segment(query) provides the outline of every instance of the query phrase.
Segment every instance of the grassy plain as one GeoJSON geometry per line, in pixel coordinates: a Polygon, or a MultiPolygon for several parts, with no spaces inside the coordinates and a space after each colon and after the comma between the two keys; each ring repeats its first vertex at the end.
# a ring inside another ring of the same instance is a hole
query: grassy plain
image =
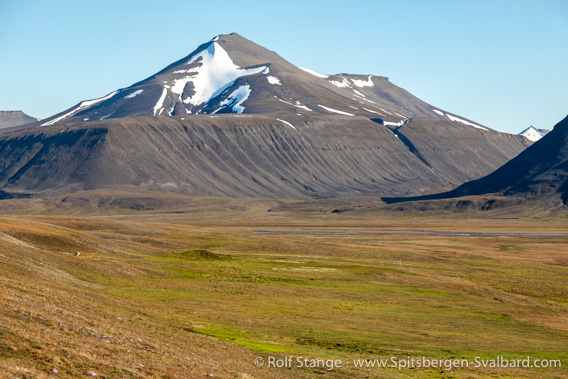
{"type": "Polygon", "coordinates": [[[374,211],[341,213],[294,211],[292,206],[267,213],[281,203],[273,201],[187,198],[187,208],[177,204],[135,211],[118,207],[101,209],[95,206],[52,206],[36,199],[0,201],[0,236],[0,378],[83,377],[89,369],[102,377],[183,378],[208,376],[234,378],[341,377],[527,377],[568,377],[568,238],[532,237],[499,237],[402,235],[415,232],[504,233],[564,234],[568,229],[568,219],[561,217],[505,217],[496,211],[461,214],[413,214],[374,211]],[[353,359],[389,359],[393,358],[464,359],[471,362],[470,368],[354,368],[353,359]],[[255,367],[254,359],[287,356],[301,357],[342,360],[342,368],[281,368],[255,367]],[[475,359],[493,360],[500,356],[506,359],[560,359],[563,368],[476,368],[475,359]],[[308,234],[254,234],[255,230],[299,232],[308,234]]]}

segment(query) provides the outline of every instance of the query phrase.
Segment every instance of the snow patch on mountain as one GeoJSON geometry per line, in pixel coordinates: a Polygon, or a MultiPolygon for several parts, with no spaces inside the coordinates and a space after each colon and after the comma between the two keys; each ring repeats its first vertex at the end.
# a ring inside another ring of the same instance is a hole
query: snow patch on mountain
{"type": "Polygon", "coordinates": [[[256,74],[262,72],[267,69],[267,65],[248,69],[243,69],[234,64],[227,52],[217,43],[213,42],[205,49],[190,59],[186,64],[200,64],[185,71],[188,75],[182,78],[173,80],[171,91],[179,96],[181,101],[186,104],[191,104],[196,106],[204,103],[223,92],[227,88],[234,84],[235,80],[241,77],[256,74]],[[190,81],[193,85],[193,94],[184,99],[181,98],[186,86],[190,81]]]}
{"type": "Polygon", "coordinates": [[[45,126],[52,125],[69,117],[80,111],[84,110],[104,101],[109,99],[120,91],[115,91],[103,97],[91,100],[87,100],[82,102],[75,108],[69,112],[63,115],[45,123],[41,124],[41,126],[45,126]]]}
{"type": "Polygon", "coordinates": [[[114,111],[106,115],[101,117],[100,120],[103,120],[108,118],[113,114],[116,112],[114,111]]]}
{"type": "Polygon", "coordinates": [[[247,100],[251,92],[250,86],[248,84],[239,87],[230,94],[227,99],[223,100],[220,104],[222,107],[211,113],[214,114],[227,106],[232,107],[232,111],[239,114],[243,112],[246,108],[241,104],[247,100]]]}
{"type": "Polygon", "coordinates": [[[267,79],[270,84],[275,85],[282,85],[279,79],[273,76],[267,76],[267,79]]]}
{"type": "Polygon", "coordinates": [[[343,88],[350,87],[350,83],[345,79],[344,78],[341,82],[339,81],[330,80],[329,82],[334,85],[340,88],[343,88]]]}
{"type": "Polygon", "coordinates": [[[373,110],[368,109],[363,107],[362,109],[363,109],[368,112],[377,114],[383,116],[385,115],[383,114],[373,110]]]}
{"type": "Polygon", "coordinates": [[[364,97],[363,97],[356,95],[354,96],[361,100],[365,101],[369,103],[371,103],[375,105],[377,105],[377,103],[364,97]]]}
{"type": "Polygon", "coordinates": [[[344,115],[353,116],[355,115],[347,112],[345,112],[331,108],[321,105],[318,104],[318,106],[330,112],[341,114],[344,115]]]}
{"type": "Polygon", "coordinates": [[[290,126],[291,128],[296,129],[292,124],[286,121],[276,118],[276,120],[277,120],[285,124],[286,125],[290,126]]]}
{"type": "Polygon", "coordinates": [[[308,111],[312,111],[313,110],[301,104],[302,103],[298,101],[297,100],[295,104],[293,103],[288,102],[284,100],[280,99],[275,96],[274,96],[276,99],[282,102],[298,108],[300,108],[308,111]]]}
{"type": "Polygon", "coordinates": [[[104,97],[96,99],[83,101],[79,106],[81,108],[87,108],[102,102],[109,99],[119,92],[120,90],[119,91],[115,91],[109,94],[104,97]]]}
{"type": "Polygon", "coordinates": [[[139,90],[137,90],[124,97],[124,99],[130,99],[135,97],[143,92],[143,90],[141,89],[139,90]]]}
{"type": "Polygon", "coordinates": [[[311,109],[303,105],[302,105],[300,101],[296,101],[294,105],[295,106],[302,109],[309,111],[313,111],[311,109]]]}
{"type": "Polygon", "coordinates": [[[547,134],[550,130],[544,129],[539,129],[535,128],[532,126],[529,127],[518,134],[521,135],[533,142],[535,142],[539,140],[547,134]]]}
{"type": "Polygon", "coordinates": [[[383,121],[383,124],[386,126],[393,126],[397,127],[401,126],[405,124],[409,121],[409,119],[405,119],[398,122],[395,122],[383,121]]]}
{"type": "Polygon", "coordinates": [[[318,73],[310,69],[302,67],[297,67],[300,69],[310,74],[320,78],[324,78],[324,79],[329,77],[329,75],[326,75],[318,73]]]}
{"type": "Polygon", "coordinates": [[[52,125],[58,122],[67,118],[76,113],[80,110],[80,107],[76,107],[78,108],[75,108],[69,112],[63,115],[45,123],[41,124],[41,126],[45,126],[52,125]]]}
{"type": "Polygon", "coordinates": [[[357,86],[361,88],[364,87],[373,87],[374,85],[374,83],[372,81],[372,76],[369,76],[367,81],[355,79],[352,79],[352,82],[357,86]]]}
{"type": "Polygon", "coordinates": [[[472,123],[457,117],[453,116],[449,114],[446,114],[450,121],[457,122],[467,125],[475,127],[475,128],[487,131],[488,129],[485,128],[476,124],[472,123]]]}
{"type": "Polygon", "coordinates": [[[167,94],[167,88],[164,88],[162,93],[158,101],[154,107],[153,111],[154,117],[159,110],[159,114],[160,116],[163,111],[163,110],[162,106],[167,94]]]}
{"type": "Polygon", "coordinates": [[[439,110],[435,109],[433,109],[433,113],[434,112],[441,116],[445,116],[445,113],[439,110]]]}

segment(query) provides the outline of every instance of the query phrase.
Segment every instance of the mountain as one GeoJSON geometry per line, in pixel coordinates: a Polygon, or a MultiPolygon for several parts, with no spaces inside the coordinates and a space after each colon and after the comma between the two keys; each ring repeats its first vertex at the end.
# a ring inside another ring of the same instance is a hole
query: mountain
{"type": "Polygon", "coordinates": [[[201,114],[243,113],[292,115],[301,114],[337,114],[375,118],[386,125],[400,125],[410,118],[430,118],[446,120],[484,130],[488,129],[469,120],[431,106],[390,82],[386,77],[370,75],[353,75],[347,74],[325,75],[293,65],[275,53],[235,33],[227,35],[220,35],[201,45],[192,53],[155,74],[127,88],[116,90],[101,98],[83,101],[73,107],[42,121],[41,125],[46,126],[64,122],[78,122],[127,117],[152,116],[183,116],[201,114]]]}
{"type": "Polygon", "coordinates": [[[521,198],[532,201],[545,201],[553,205],[555,200],[561,200],[564,205],[568,205],[568,116],[560,122],[547,134],[516,157],[492,173],[479,179],[468,182],[451,191],[443,193],[406,199],[402,198],[385,199],[388,203],[414,200],[445,199],[467,196],[493,194],[521,198]]]}
{"type": "Polygon", "coordinates": [[[556,125],[553,130],[518,156],[493,173],[475,181],[464,184],[455,190],[454,194],[465,194],[502,193],[506,195],[524,196],[531,198],[538,198],[554,196],[560,196],[566,204],[568,200],[568,116],[556,125]]]}
{"type": "Polygon", "coordinates": [[[531,126],[530,127],[526,129],[519,133],[519,135],[523,136],[529,140],[533,142],[535,142],[539,140],[543,137],[548,133],[551,131],[548,129],[538,129],[531,126]]]}
{"type": "Polygon", "coordinates": [[[0,130],[6,129],[22,125],[33,123],[39,121],[39,119],[27,115],[21,111],[0,111],[0,130]]]}
{"type": "Polygon", "coordinates": [[[65,111],[32,125],[16,127],[0,137],[0,197],[38,196],[84,190],[112,188],[141,189],[217,196],[309,199],[359,195],[418,195],[453,188],[467,181],[487,175],[517,155],[531,144],[525,137],[497,132],[465,118],[430,105],[391,83],[385,76],[347,74],[325,75],[295,66],[274,53],[236,34],[219,36],[200,46],[192,53],[147,79],[98,99],[84,101],[65,111]]]}
{"type": "Polygon", "coordinates": [[[358,195],[414,195],[454,186],[474,177],[479,177],[498,167],[523,148],[524,137],[480,130],[446,122],[436,128],[438,135],[428,136],[431,151],[419,145],[425,137],[414,138],[421,130],[432,125],[413,120],[402,126],[396,135],[391,129],[363,117],[318,114],[302,116],[292,115],[282,119],[270,116],[221,114],[186,117],[149,117],[127,118],[33,128],[0,136],[0,187],[5,197],[38,196],[74,191],[107,188],[126,188],[218,196],[310,199],[358,195]]]}

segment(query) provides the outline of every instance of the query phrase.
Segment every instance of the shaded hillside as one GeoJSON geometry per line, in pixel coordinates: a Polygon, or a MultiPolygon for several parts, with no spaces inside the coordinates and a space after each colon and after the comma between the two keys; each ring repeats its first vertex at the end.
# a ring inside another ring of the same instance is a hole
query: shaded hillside
{"type": "Polygon", "coordinates": [[[421,118],[410,120],[402,126],[392,129],[415,155],[447,181],[453,183],[458,183],[480,177],[491,171],[496,169],[530,145],[530,142],[520,139],[519,136],[491,131],[485,131],[467,126],[457,125],[448,121],[421,118]]]}
{"type": "Polygon", "coordinates": [[[463,185],[450,193],[457,196],[488,193],[503,193],[507,195],[521,195],[529,197],[539,197],[560,195],[565,203],[568,199],[568,117],[556,125],[554,129],[515,158],[493,173],[483,178],[463,185]]]}
{"type": "Polygon", "coordinates": [[[0,187],[5,197],[49,194],[103,188],[133,188],[214,196],[285,198],[322,198],[352,195],[417,195],[451,187],[489,172],[526,148],[525,139],[456,125],[447,126],[446,143],[436,136],[430,137],[437,143],[425,141],[422,133],[439,132],[416,120],[398,130],[398,137],[389,128],[361,117],[341,116],[293,116],[283,119],[265,116],[214,115],[182,118],[165,117],[129,118],[29,129],[0,137],[0,187]],[[465,162],[476,160],[478,165],[473,173],[465,162]],[[443,163],[450,156],[455,163],[451,170],[443,163]],[[471,141],[461,139],[463,130],[471,141]],[[410,148],[407,139],[421,154],[410,148]],[[483,141],[475,145],[471,140],[483,141]],[[429,149],[438,153],[429,155],[429,149]],[[423,127],[424,132],[414,132],[423,127]]]}
{"type": "Polygon", "coordinates": [[[568,204],[568,117],[556,125],[553,130],[513,159],[492,173],[479,179],[466,183],[451,191],[439,194],[410,198],[385,198],[387,202],[396,202],[418,200],[441,199],[484,194],[498,194],[521,197],[531,200],[541,200],[555,198],[561,199],[564,204],[568,204]]]}

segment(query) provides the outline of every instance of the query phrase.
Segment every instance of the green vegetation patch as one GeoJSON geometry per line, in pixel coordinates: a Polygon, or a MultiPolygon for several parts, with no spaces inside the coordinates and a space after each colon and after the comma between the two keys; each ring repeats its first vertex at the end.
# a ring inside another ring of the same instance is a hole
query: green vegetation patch
{"type": "Polygon", "coordinates": [[[195,250],[191,250],[183,252],[180,254],[183,258],[190,259],[206,260],[213,261],[225,261],[233,259],[233,258],[227,255],[219,254],[210,251],[205,249],[197,249],[195,250]]]}

